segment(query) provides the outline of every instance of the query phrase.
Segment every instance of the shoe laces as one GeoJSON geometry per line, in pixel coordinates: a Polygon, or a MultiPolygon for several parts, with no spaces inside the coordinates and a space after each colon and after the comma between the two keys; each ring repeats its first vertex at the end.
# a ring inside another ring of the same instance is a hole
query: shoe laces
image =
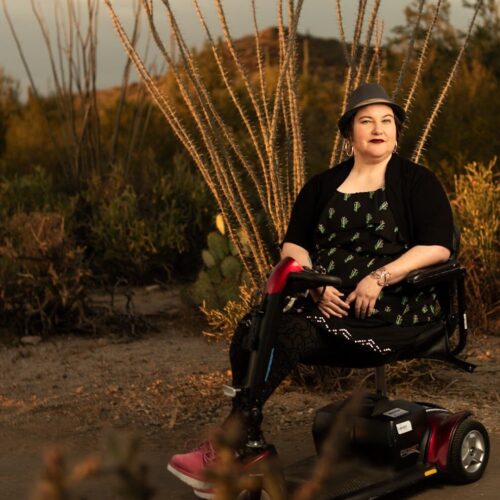
{"type": "Polygon", "coordinates": [[[197,448],[202,454],[203,463],[206,465],[216,460],[216,451],[213,446],[210,440],[204,440],[197,448]]]}

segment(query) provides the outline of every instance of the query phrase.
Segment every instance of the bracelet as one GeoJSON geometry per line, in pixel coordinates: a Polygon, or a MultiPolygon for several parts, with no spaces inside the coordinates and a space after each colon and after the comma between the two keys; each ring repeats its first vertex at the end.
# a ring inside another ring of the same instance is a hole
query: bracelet
{"type": "Polygon", "coordinates": [[[385,267],[383,267],[371,272],[370,275],[372,278],[376,280],[378,285],[382,287],[386,287],[389,283],[388,282],[391,276],[391,272],[387,271],[385,267]]]}

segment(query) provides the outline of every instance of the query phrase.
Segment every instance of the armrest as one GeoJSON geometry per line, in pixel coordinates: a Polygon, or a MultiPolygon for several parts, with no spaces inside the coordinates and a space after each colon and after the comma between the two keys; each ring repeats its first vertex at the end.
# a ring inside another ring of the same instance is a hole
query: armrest
{"type": "Polygon", "coordinates": [[[465,274],[465,270],[456,259],[451,259],[446,262],[418,269],[411,272],[405,277],[405,282],[418,288],[433,285],[440,282],[449,281],[461,275],[465,274]]]}

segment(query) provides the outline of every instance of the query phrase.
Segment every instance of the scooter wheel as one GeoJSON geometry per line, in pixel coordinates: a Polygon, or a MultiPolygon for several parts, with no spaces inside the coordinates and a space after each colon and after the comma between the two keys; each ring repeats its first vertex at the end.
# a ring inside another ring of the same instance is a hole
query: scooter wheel
{"type": "Polygon", "coordinates": [[[270,500],[270,497],[265,490],[258,490],[252,491],[244,490],[238,495],[237,500],[270,500]]]}
{"type": "Polygon", "coordinates": [[[474,482],[481,478],[486,468],[489,457],[490,446],[488,433],[483,425],[479,422],[471,418],[467,418],[459,424],[451,441],[448,462],[447,475],[452,482],[465,484],[474,482]]]}

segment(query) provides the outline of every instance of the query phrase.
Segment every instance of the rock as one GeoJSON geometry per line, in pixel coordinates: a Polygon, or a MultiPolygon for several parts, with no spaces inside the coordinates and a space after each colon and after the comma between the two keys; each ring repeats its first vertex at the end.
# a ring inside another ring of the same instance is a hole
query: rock
{"type": "Polygon", "coordinates": [[[32,345],[34,346],[39,344],[42,340],[43,339],[39,336],[23,336],[22,338],[21,336],[20,342],[25,345],[32,345]]]}

